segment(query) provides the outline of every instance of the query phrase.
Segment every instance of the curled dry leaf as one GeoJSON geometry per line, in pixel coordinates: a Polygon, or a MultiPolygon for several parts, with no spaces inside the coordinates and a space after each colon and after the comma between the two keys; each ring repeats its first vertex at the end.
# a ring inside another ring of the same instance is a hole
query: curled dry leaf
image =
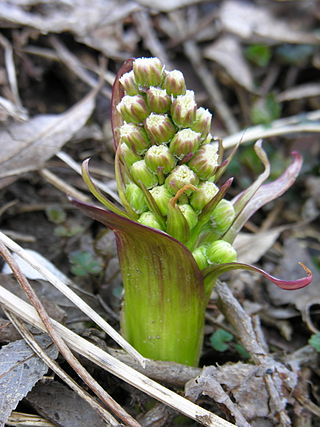
{"type": "Polygon", "coordinates": [[[226,0],[223,4],[220,10],[220,19],[222,27],[225,31],[233,33],[246,40],[251,40],[256,42],[257,37],[267,41],[270,40],[281,42],[300,44],[319,44],[319,39],[317,36],[298,29],[293,23],[275,18],[267,7],[260,6],[247,2],[241,2],[237,0],[226,0]]]}
{"type": "MultiPolygon", "coordinates": [[[[0,354],[0,426],[4,425],[10,414],[16,407],[20,400],[24,398],[37,382],[41,379],[48,369],[47,365],[40,359],[39,359],[25,342],[24,340],[19,340],[2,347],[0,354]]],[[[46,335],[42,335],[35,339],[46,351],[50,357],[56,359],[58,355],[58,351],[52,344],[50,339],[46,335]]]]}
{"type": "Polygon", "coordinates": [[[0,157],[0,178],[16,175],[43,167],[44,162],[56,154],[61,148],[86,122],[93,110],[96,90],[93,90],[82,100],[64,113],[57,115],[38,115],[26,122],[22,123],[13,123],[6,127],[0,127],[1,152],[0,157]]]}
{"type": "Polygon", "coordinates": [[[242,54],[242,48],[238,40],[232,36],[228,35],[220,38],[212,44],[209,45],[204,51],[204,55],[205,57],[214,61],[221,65],[232,78],[235,81],[249,91],[254,91],[254,86],[253,79],[250,68],[242,54]]]}

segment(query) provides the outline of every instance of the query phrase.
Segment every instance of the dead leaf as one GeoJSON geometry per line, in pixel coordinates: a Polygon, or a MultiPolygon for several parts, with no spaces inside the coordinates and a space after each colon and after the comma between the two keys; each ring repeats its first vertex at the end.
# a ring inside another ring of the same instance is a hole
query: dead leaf
{"type": "Polygon", "coordinates": [[[207,395],[212,397],[216,395],[216,382],[222,385],[227,393],[232,395],[235,402],[242,415],[249,421],[258,417],[270,417],[270,412],[269,401],[270,397],[265,384],[264,377],[268,368],[273,372],[277,372],[279,376],[274,382],[285,402],[287,401],[287,397],[284,393],[284,389],[281,378],[282,377],[290,389],[295,387],[297,380],[297,375],[281,364],[273,361],[269,365],[263,366],[257,366],[243,363],[229,364],[217,367],[211,366],[203,368],[202,373],[196,378],[189,381],[186,385],[185,392],[187,397],[191,397],[193,401],[202,394],[207,395]]]}
{"type": "Polygon", "coordinates": [[[0,157],[0,178],[16,175],[43,167],[44,162],[56,154],[67,141],[69,141],[73,134],[77,131],[85,124],[92,112],[94,107],[94,100],[97,90],[93,90],[82,100],[64,113],[57,115],[40,115],[35,117],[24,123],[13,123],[8,127],[0,127],[1,152],[0,157]]]}
{"type": "MultiPolygon", "coordinates": [[[[47,365],[39,358],[33,352],[24,340],[19,340],[2,347],[0,354],[0,426],[3,426],[11,413],[16,407],[20,400],[24,398],[33,387],[45,374],[48,369],[47,365]]],[[[56,359],[58,355],[58,351],[52,344],[50,338],[45,334],[35,338],[36,340],[51,358],[56,359]]]]}
{"type": "Polygon", "coordinates": [[[150,6],[153,9],[163,12],[169,12],[179,8],[182,8],[188,6],[194,5],[203,1],[201,0],[173,0],[169,1],[157,0],[153,0],[151,4],[149,0],[137,0],[137,3],[149,8],[150,6]]]}
{"type": "Polygon", "coordinates": [[[280,102],[288,101],[307,98],[314,97],[319,97],[320,95],[320,84],[314,83],[305,83],[307,84],[298,85],[300,86],[291,87],[282,92],[277,95],[277,100],[280,102]]]}
{"type": "Polygon", "coordinates": [[[238,261],[243,263],[252,264],[256,263],[273,245],[279,236],[284,227],[276,227],[278,228],[270,229],[267,231],[254,234],[244,233],[239,233],[234,242],[234,246],[237,251],[238,257],[238,261]]]}
{"type": "Polygon", "coordinates": [[[254,90],[253,78],[249,67],[245,59],[242,54],[242,49],[238,39],[232,36],[222,36],[216,41],[208,46],[204,51],[204,56],[216,62],[222,66],[232,78],[232,79],[245,88],[250,91],[254,90]]]}
{"type": "Polygon", "coordinates": [[[301,30],[297,30],[295,26],[288,21],[280,20],[273,16],[267,7],[259,6],[248,2],[236,0],[225,0],[220,11],[220,18],[222,26],[224,30],[237,35],[242,38],[248,40],[257,41],[257,36],[265,41],[268,40],[274,40],[278,42],[282,42],[300,44],[319,44],[319,37],[301,30]]]}
{"type": "Polygon", "coordinates": [[[38,383],[27,396],[26,399],[34,408],[38,413],[58,426],[65,427],[88,427],[101,427],[105,425],[103,421],[87,402],[86,402],[74,392],[64,385],[55,381],[48,383],[38,383]]]}

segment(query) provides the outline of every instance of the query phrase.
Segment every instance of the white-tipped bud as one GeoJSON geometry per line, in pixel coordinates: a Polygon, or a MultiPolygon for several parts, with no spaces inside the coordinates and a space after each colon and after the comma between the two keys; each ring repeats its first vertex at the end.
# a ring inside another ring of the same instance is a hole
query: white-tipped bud
{"type": "Polygon", "coordinates": [[[143,127],[132,123],[124,123],[120,128],[120,141],[126,143],[129,148],[134,152],[138,154],[143,154],[148,148],[152,144],[148,137],[146,132],[143,127]]]}
{"type": "Polygon", "coordinates": [[[175,167],[176,163],[174,156],[170,153],[169,148],[165,145],[152,145],[148,150],[145,155],[145,161],[149,169],[155,173],[160,173],[166,175],[175,167]]]}
{"type": "Polygon", "coordinates": [[[180,165],[175,168],[166,179],[165,184],[168,190],[174,195],[179,190],[183,187],[188,184],[197,185],[199,180],[196,174],[186,165],[180,165]]]}
{"type": "Polygon", "coordinates": [[[158,184],[158,179],[156,175],[149,170],[144,160],[141,160],[136,162],[132,165],[130,169],[130,173],[134,181],[138,184],[139,182],[143,183],[146,188],[148,189],[152,188],[158,184]]]}
{"type": "Polygon", "coordinates": [[[147,91],[146,93],[148,106],[149,106],[150,111],[160,114],[166,113],[170,110],[171,102],[171,98],[164,89],[157,88],[153,87],[150,87],[147,91]]]}
{"type": "Polygon", "coordinates": [[[227,263],[236,262],[237,258],[237,254],[236,251],[231,244],[225,241],[221,240],[217,240],[209,245],[206,252],[207,258],[209,263],[214,264],[220,264],[227,263]]]}
{"type": "Polygon", "coordinates": [[[140,86],[144,87],[155,86],[160,86],[162,80],[163,72],[164,68],[161,62],[158,58],[139,58],[134,61],[133,66],[133,70],[135,78],[136,83],[140,86]]]}
{"type": "Polygon", "coordinates": [[[171,111],[172,120],[178,127],[182,128],[191,127],[195,119],[196,115],[197,106],[195,101],[194,92],[189,90],[187,90],[185,95],[180,95],[172,102],[171,111]]]}
{"type": "Polygon", "coordinates": [[[172,195],[163,184],[162,186],[157,186],[150,190],[150,192],[154,199],[160,211],[163,216],[166,216],[168,212],[168,206],[169,202],[172,197],[172,195]]]}
{"type": "Polygon", "coordinates": [[[130,72],[123,74],[119,81],[124,90],[127,96],[128,95],[137,95],[139,94],[139,90],[137,84],[136,84],[133,71],[130,71],[130,72]]]}
{"type": "Polygon", "coordinates": [[[192,125],[191,124],[191,129],[197,132],[201,133],[201,138],[203,139],[207,137],[210,131],[211,127],[212,114],[206,109],[202,107],[201,107],[197,109],[195,119],[192,125]]]}
{"type": "Polygon", "coordinates": [[[178,159],[182,159],[185,156],[196,152],[200,145],[200,133],[195,132],[188,128],[181,130],[177,132],[173,138],[170,143],[170,152],[175,155],[178,159]]]}
{"type": "Polygon", "coordinates": [[[191,198],[190,197],[190,202],[192,206],[196,211],[200,211],[205,207],[207,203],[209,203],[217,193],[219,189],[213,182],[207,181],[203,181],[198,187],[198,191],[193,192],[191,198]]]}
{"type": "Polygon", "coordinates": [[[201,180],[207,180],[213,176],[216,169],[218,165],[218,146],[210,144],[202,145],[199,150],[189,162],[188,165],[197,175],[201,180]]]}
{"type": "Polygon", "coordinates": [[[172,70],[174,71],[168,71],[165,73],[165,77],[162,86],[166,91],[169,95],[177,96],[178,95],[184,95],[186,91],[186,86],[184,77],[181,71],[177,70],[172,70]]]}
{"type": "Polygon", "coordinates": [[[145,121],[145,127],[150,137],[155,144],[159,144],[166,143],[170,141],[174,135],[176,131],[176,129],[169,117],[165,114],[156,114],[152,113],[145,121]]]}
{"type": "Polygon", "coordinates": [[[117,110],[121,115],[124,120],[129,123],[141,123],[149,116],[149,111],[143,96],[139,95],[133,96],[124,96],[121,101],[117,106],[117,110]]]}
{"type": "Polygon", "coordinates": [[[123,161],[127,166],[129,168],[136,162],[140,160],[141,160],[141,158],[138,154],[133,152],[125,143],[121,143],[120,150],[120,156],[123,161]]]}

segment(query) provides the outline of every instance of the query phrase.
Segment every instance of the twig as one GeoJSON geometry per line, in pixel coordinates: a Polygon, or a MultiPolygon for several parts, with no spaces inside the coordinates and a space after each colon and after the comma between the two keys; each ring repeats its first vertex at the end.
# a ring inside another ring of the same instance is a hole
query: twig
{"type": "Polygon", "coordinates": [[[273,121],[269,126],[259,125],[248,128],[237,133],[224,138],[223,143],[224,148],[231,148],[241,141],[241,144],[252,141],[265,138],[303,132],[320,133],[320,109],[309,113],[289,117],[273,121]]]}
{"type": "Polygon", "coordinates": [[[90,198],[70,185],[65,181],[60,178],[47,169],[45,168],[39,170],[39,174],[47,181],[56,188],[63,193],[85,202],[89,202],[90,198]]]}
{"type": "Polygon", "coordinates": [[[18,319],[15,315],[11,313],[7,310],[4,310],[6,315],[21,335],[26,342],[31,348],[46,365],[57,375],[74,391],[83,399],[95,410],[100,414],[102,418],[112,426],[119,426],[118,421],[95,400],[74,381],[58,364],[58,363],[48,356],[47,354],[36,341],[30,331],[26,327],[22,321],[18,319]]]}
{"type": "MultiPolygon", "coordinates": [[[[84,356],[100,367],[156,399],[175,409],[179,412],[195,420],[199,423],[209,427],[235,427],[234,424],[228,422],[184,398],[163,386],[151,380],[113,357],[95,345],[76,334],[52,319],[50,319],[56,330],[63,338],[68,345],[76,352],[84,356]]],[[[1,286],[0,287],[0,301],[2,305],[29,323],[43,331],[47,331],[34,308],[1,286]]]]}
{"type": "Polygon", "coordinates": [[[85,383],[99,398],[104,403],[121,419],[129,426],[134,427],[140,427],[140,424],[129,415],[96,381],[89,373],[79,362],[73,354],[59,333],[54,327],[51,319],[48,315],[41,302],[26,278],[22,273],[19,267],[4,244],[0,241],[0,253],[10,267],[18,282],[34,306],[44,326],[45,331],[47,332],[65,359],[85,383]]]}
{"type": "MultiPolygon", "coordinates": [[[[255,364],[268,366],[276,366],[277,364],[258,342],[257,337],[254,331],[250,316],[246,313],[234,296],[229,288],[225,283],[218,281],[215,289],[219,297],[219,304],[223,312],[228,320],[238,333],[240,339],[243,345],[250,354],[255,364]]],[[[278,375],[275,368],[271,375],[265,374],[264,379],[269,393],[271,406],[279,415],[282,426],[290,426],[291,424],[290,420],[285,411],[285,404],[275,384],[275,380],[283,382],[280,375],[278,375]]]]}
{"type": "Polygon", "coordinates": [[[74,292],[54,274],[38,262],[28,253],[16,243],[10,239],[0,231],[0,241],[11,250],[17,254],[39,272],[53,285],[99,326],[123,348],[134,357],[143,365],[144,363],[144,358],[115,330],[97,313],[74,292]]]}

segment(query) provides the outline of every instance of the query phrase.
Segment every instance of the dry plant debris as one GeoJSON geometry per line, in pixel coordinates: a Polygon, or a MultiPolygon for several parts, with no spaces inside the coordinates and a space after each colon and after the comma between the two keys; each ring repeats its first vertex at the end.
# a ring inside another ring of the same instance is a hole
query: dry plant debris
{"type": "MultiPolygon", "coordinates": [[[[24,425],[37,419],[37,425],[78,426],[82,425],[189,426],[200,425],[225,426],[317,425],[319,418],[320,285],[319,180],[320,143],[319,34],[320,6],[316,0],[262,2],[258,0],[209,2],[196,0],[155,1],[73,0],[3,0],[0,7],[0,139],[0,199],[1,241],[11,252],[1,245],[1,253],[7,262],[16,249],[8,244],[8,236],[24,247],[37,252],[55,267],[45,279],[42,274],[48,263],[36,261],[38,276],[30,276],[32,287],[41,301],[33,300],[49,325],[49,332],[62,351],[59,356],[47,337],[38,333],[44,329],[13,276],[8,276],[7,266],[0,276],[0,302],[4,310],[0,316],[1,373],[0,390],[0,425],[24,425]],[[273,178],[280,175],[291,150],[300,151],[304,158],[304,167],[295,189],[254,217],[236,243],[241,262],[260,262],[263,268],[287,279],[296,278],[295,266],[299,260],[312,267],[314,284],[294,294],[263,285],[263,280],[244,275],[229,277],[230,290],[222,282],[210,299],[201,368],[192,368],[171,363],[137,359],[118,349],[108,333],[117,336],[122,287],[113,237],[74,210],[66,200],[66,192],[86,202],[89,196],[79,174],[79,165],[84,158],[93,156],[93,170],[98,186],[116,202],[110,122],[110,95],[114,77],[123,59],[141,56],[157,56],[171,68],[183,69],[188,85],[198,93],[197,103],[211,110],[215,114],[212,133],[224,138],[224,147],[231,148],[241,141],[238,162],[230,165],[238,190],[247,186],[260,171],[252,154],[252,142],[262,138],[271,160],[273,178]],[[51,351],[49,360],[36,346],[37,342],[51,351]],[[101,399],[97,399],[76,373],[80,374],[101,399]],[[70,350],[84,356],[73,360],[70,350]],[[181,393],[193,400],[196,404],[182,398],[181,393]],[[60,292],[66,290],[73,302],[60,292]],[[52,318],[70,328],[58,326],[52,318]],[[61,283],[58,290],[51,283],[61,283]],[[42,381],[48,369],[51,374],[42,381]]],[[[19,263],[16,275],[25,285],[30,271],[19,263]]]]}

